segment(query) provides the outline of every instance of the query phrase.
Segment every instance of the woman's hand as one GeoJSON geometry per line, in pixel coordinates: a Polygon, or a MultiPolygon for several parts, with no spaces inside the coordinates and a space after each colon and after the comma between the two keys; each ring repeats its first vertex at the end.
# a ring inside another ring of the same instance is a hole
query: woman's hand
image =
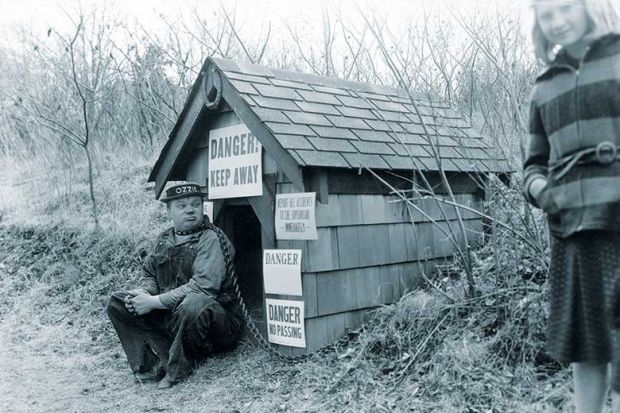
{"type": "Polygon", "coordinates": [[[540,204],[539,200],[539,196],[540,194],[546,186],[547,184],[547,180],[543,178],[538,178],[534,180],[530,183],[529,189],[530,195],[540,204]]]}
{"type": "Polygon", "coordinates": [[[529,189],[530,194],[536,201],[537,205],[545,212],[550,215],[554,215],[559,213],[560,209],[554,198],[554,197],[550,191],[546,189],[547,183],[547,179],[543,178],[538,178],[531,182],[529,189]]]}

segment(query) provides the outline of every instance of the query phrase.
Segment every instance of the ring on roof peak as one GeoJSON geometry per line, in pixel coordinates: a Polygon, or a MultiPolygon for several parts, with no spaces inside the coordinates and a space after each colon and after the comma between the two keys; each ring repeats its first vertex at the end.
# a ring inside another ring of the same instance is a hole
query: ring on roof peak
{"type": "Polygon", "coordinates": [[[204,85],[205,93],[205,106],[210,110],[216,110],[219,106],[221,102],[222,93],[221,92],[222,86],[221,75],[213,65],[207,71],[204,85]]]}

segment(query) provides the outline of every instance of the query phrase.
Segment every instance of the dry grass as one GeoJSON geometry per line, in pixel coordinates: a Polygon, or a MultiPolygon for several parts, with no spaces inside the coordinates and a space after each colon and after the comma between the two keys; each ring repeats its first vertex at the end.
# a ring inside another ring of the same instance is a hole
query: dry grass
{"type": "MultiPolygon", "coordinates": [[[[54,164],[41,157],[25,162],[17,163],[9,158],[0,158],[0,217],[12,224],[31,226],[55,226],[93,230],[93,223],[85,169],[78,166],[55,168],[54,164]]],[[[97,171],[95,178],[95,189],[101,224],[101,229],[105,234],[132,237],[139,235],[152,240],[162,228],[168,225],[164,204],[155,201],[154,184],[145,182],[155,160],[148,157],[140,157],[133,154],[120,152],[117,154],[108,156],[106,166],[97,171]]]]}
{"type": "MultiPolygon", "coordinates": [[[[200,407],[209,402],[215,411],[302,411],[313,412],[336,411],[417,411],[421,412],[454,411],[561,411],[567,407],[568,379],[566,371],[542,356],[542,341],[538,332],[528,330],[539,325],[535,320],[543,317],[541,286],[529,282],[532,288],[502,292],[472,301],[451,301],[432,291],[413,291],[395,304],[378,309],[364,327],[347,345],[319,354],[304,363],[289,365],[272,359],[263,351],[246,343],[233,352],[210,360],[170,396],[160,395],[151,387],[124,386],[122,396],[133,402],[153,397],[159,407],[175,411],[201,411],[200,407]],[[521,307],[529,303],[523,311],[514,311],[506,318],[507,310],[521,307]]],[[[131,380],[120,347],[103,312],[105,301],[111,291],[131,285],[139,273],[141,242],[133,238],[87,233],[46,226],[33,228],[4,227],[0,241],[4,272],[0,280],[0,297],[4,325],[11,334],[7,338],[21,349],[48,355],[56,360],[71,360],[71,366],[95,381],[83,384],[89,389],[114,379],[129,384],[131,380]]],[[[94,411],[104,411],[112,406],[107,393],[93,390],[89,396],[102,405],[94,411]]],[[[460,280],[452,280],[445,292],[458,296],[463,287],[460,280]]],[[[478,278],[479,284],[490,281],[478,278]]]]}
{"type": "MultiPolygon", "coordinates": [[[[465,275],[457,263],[446,273],[430,275],[436,288],[410,292],[394,304],[377,309],[347,344],[316,355],[305,362],[291,365],[268,358],[268,354],[247,342],[229,354],[217,356],[200,367],[192,378],[169,393],[160,393],[152,387],[133,384],[119,343],[103,310],[110,292],[133,285],[140,273],[141,261],[156,233],[168,225],[162,207],[154,201],[151,186],[145,183],[149,162],[128,162],[119,157],[118,164],[98,174],[102,227],[98,232],[89,227],[89,209],[78,200],[87,187],[74,183],[71,201],[61,202],[62,190],[48,196],[26,214],[22,214],[29,198],[16,197],[1,204],[5,214],[0,233],[0,325],[10,357],[32,366],[32,375],[44,370],[56,380],[68,380],[61,389],[35,394],[36,406],[27,405],[23,411],[46,411],[44,405],[65,409],[97,411],[133,411],[131,406],[144,406],[144,411],[272,412],[277,411],[330,412],[389,411],[448,412],[565,411],[569,405],[570,383],[567,371],[546,356],[543,349],[545,309],[545,264],[517,238],[499,230],[485,248],[475,252],[474,274],[479,297],[465,299],[465,275]]],[[[512,204],[518,195],[507,191],[505,203],[512,204]]]]}

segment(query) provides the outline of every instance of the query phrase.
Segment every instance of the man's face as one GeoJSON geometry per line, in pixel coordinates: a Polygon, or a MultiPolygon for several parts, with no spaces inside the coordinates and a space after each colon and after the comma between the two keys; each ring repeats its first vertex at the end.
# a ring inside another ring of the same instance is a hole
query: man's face
{"type": "Polygon", "coordinates": [[[167,207],[170,218],[172,219],[175,230],[180,231],[189,231],[199,226],[203,219],[203,201],[201,196],[191,196],[170,201],[167,203],[167,207]]]}

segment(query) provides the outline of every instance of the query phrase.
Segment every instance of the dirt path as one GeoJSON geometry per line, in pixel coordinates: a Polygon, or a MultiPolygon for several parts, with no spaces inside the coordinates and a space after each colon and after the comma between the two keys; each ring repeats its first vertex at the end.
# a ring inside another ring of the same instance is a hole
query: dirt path
{"type": "MultiPolygon", "coordinates": [[[[123,360],[112,360],[104,366],[100,365],[98,357],[80,352],[60,353],[47,349],[35,350],[26,346],[19,348],[8,339],[9,333],[5,325],[0,325],[0,365],[2,369],[0,376],[0,411],[6,413],[29,412],[150,412],[163,411],[167,412],[180,411],[232,411],[212,406],[203,410],[193,403],[179,401],[177,395],[184,392],[175,392],[175,396],[159,391],[151,384],[147,385],[135,384],[123,360]]],[[[179,386],[179,390],[188,386],[179,386]]]]}
{"type": "Polygon", "coordinates": [[[65,351],[57,351],[57,336],[49,347],[38,343],[27,343],[19,348],[11,338],[11,332],[6,324],[0,324],[0,413],[34,412],[90,413],[95,412],[205,412],[221,413],[299,411],[314,411],[304,404],[309,403],[310,394],[302,395],[301,400],[295,400],[281,386],[285,383],[286,371],[277,370],[270,376],[260,355],[252,354],[252,348],[242,347],[232,352],[213,359],[198,369],[190,379],[168,390],[159,391],[154,384],[136,384],[119,349],[110,349],[101,354],[96,354],[73,347],[65,351]],[[252,375],[262,365],[263,377],[252,375]]]}
{"type": "MultiPolygon", "coordinates": [[[[130,408],[123,408],[120,395],[127,392],[127,389],[138,390],[137,394],[131,396],[134,401],[139,394],[140,386],[133,384],[128,374],[112,373],[111,369],[97,371],[94,357],[80,352],[58,353],[48,349],[35,350],[26,345],[20,348],[8,339],[10,333],[5,325],[0,325],[0,365],[2,369],[0,376],[0,412],[75,412],[152,411],[147,408],[136,408],[135,404],[130,408]]],[[[168,407],[158,411],[169,411],[168,407]]]]}
{"type": "Polygon", "coordinates": [[[0,363],[3,372],[0,376],[0,409],[4,412],[67,411],[80,411],[76,408],[84,399],[84,395],[80,393],[83,389],[86,382],[83,371],[79,366],[79,361],[40,352],[36,352],[27,348],[19,349],[8,339],[8,328],[3,324],[0,329],[0,363]]]}
{"type": "MultiPolygon", "coordinates": [[[[87,397],[89,384],[83,370],[80,366],[80,360],[72,357],[60,357],[56,355],[37,352],[27,349],[18,349],[6,339],[6,334],[2,334],[1,339],[0,364],[4,373],[0,375],[0,409],[4,412],[75,411],[84,411],[83,407],[87,397]]],[[[7,329],[3,326],[0,332],[5,333],[7,329]]]]}

